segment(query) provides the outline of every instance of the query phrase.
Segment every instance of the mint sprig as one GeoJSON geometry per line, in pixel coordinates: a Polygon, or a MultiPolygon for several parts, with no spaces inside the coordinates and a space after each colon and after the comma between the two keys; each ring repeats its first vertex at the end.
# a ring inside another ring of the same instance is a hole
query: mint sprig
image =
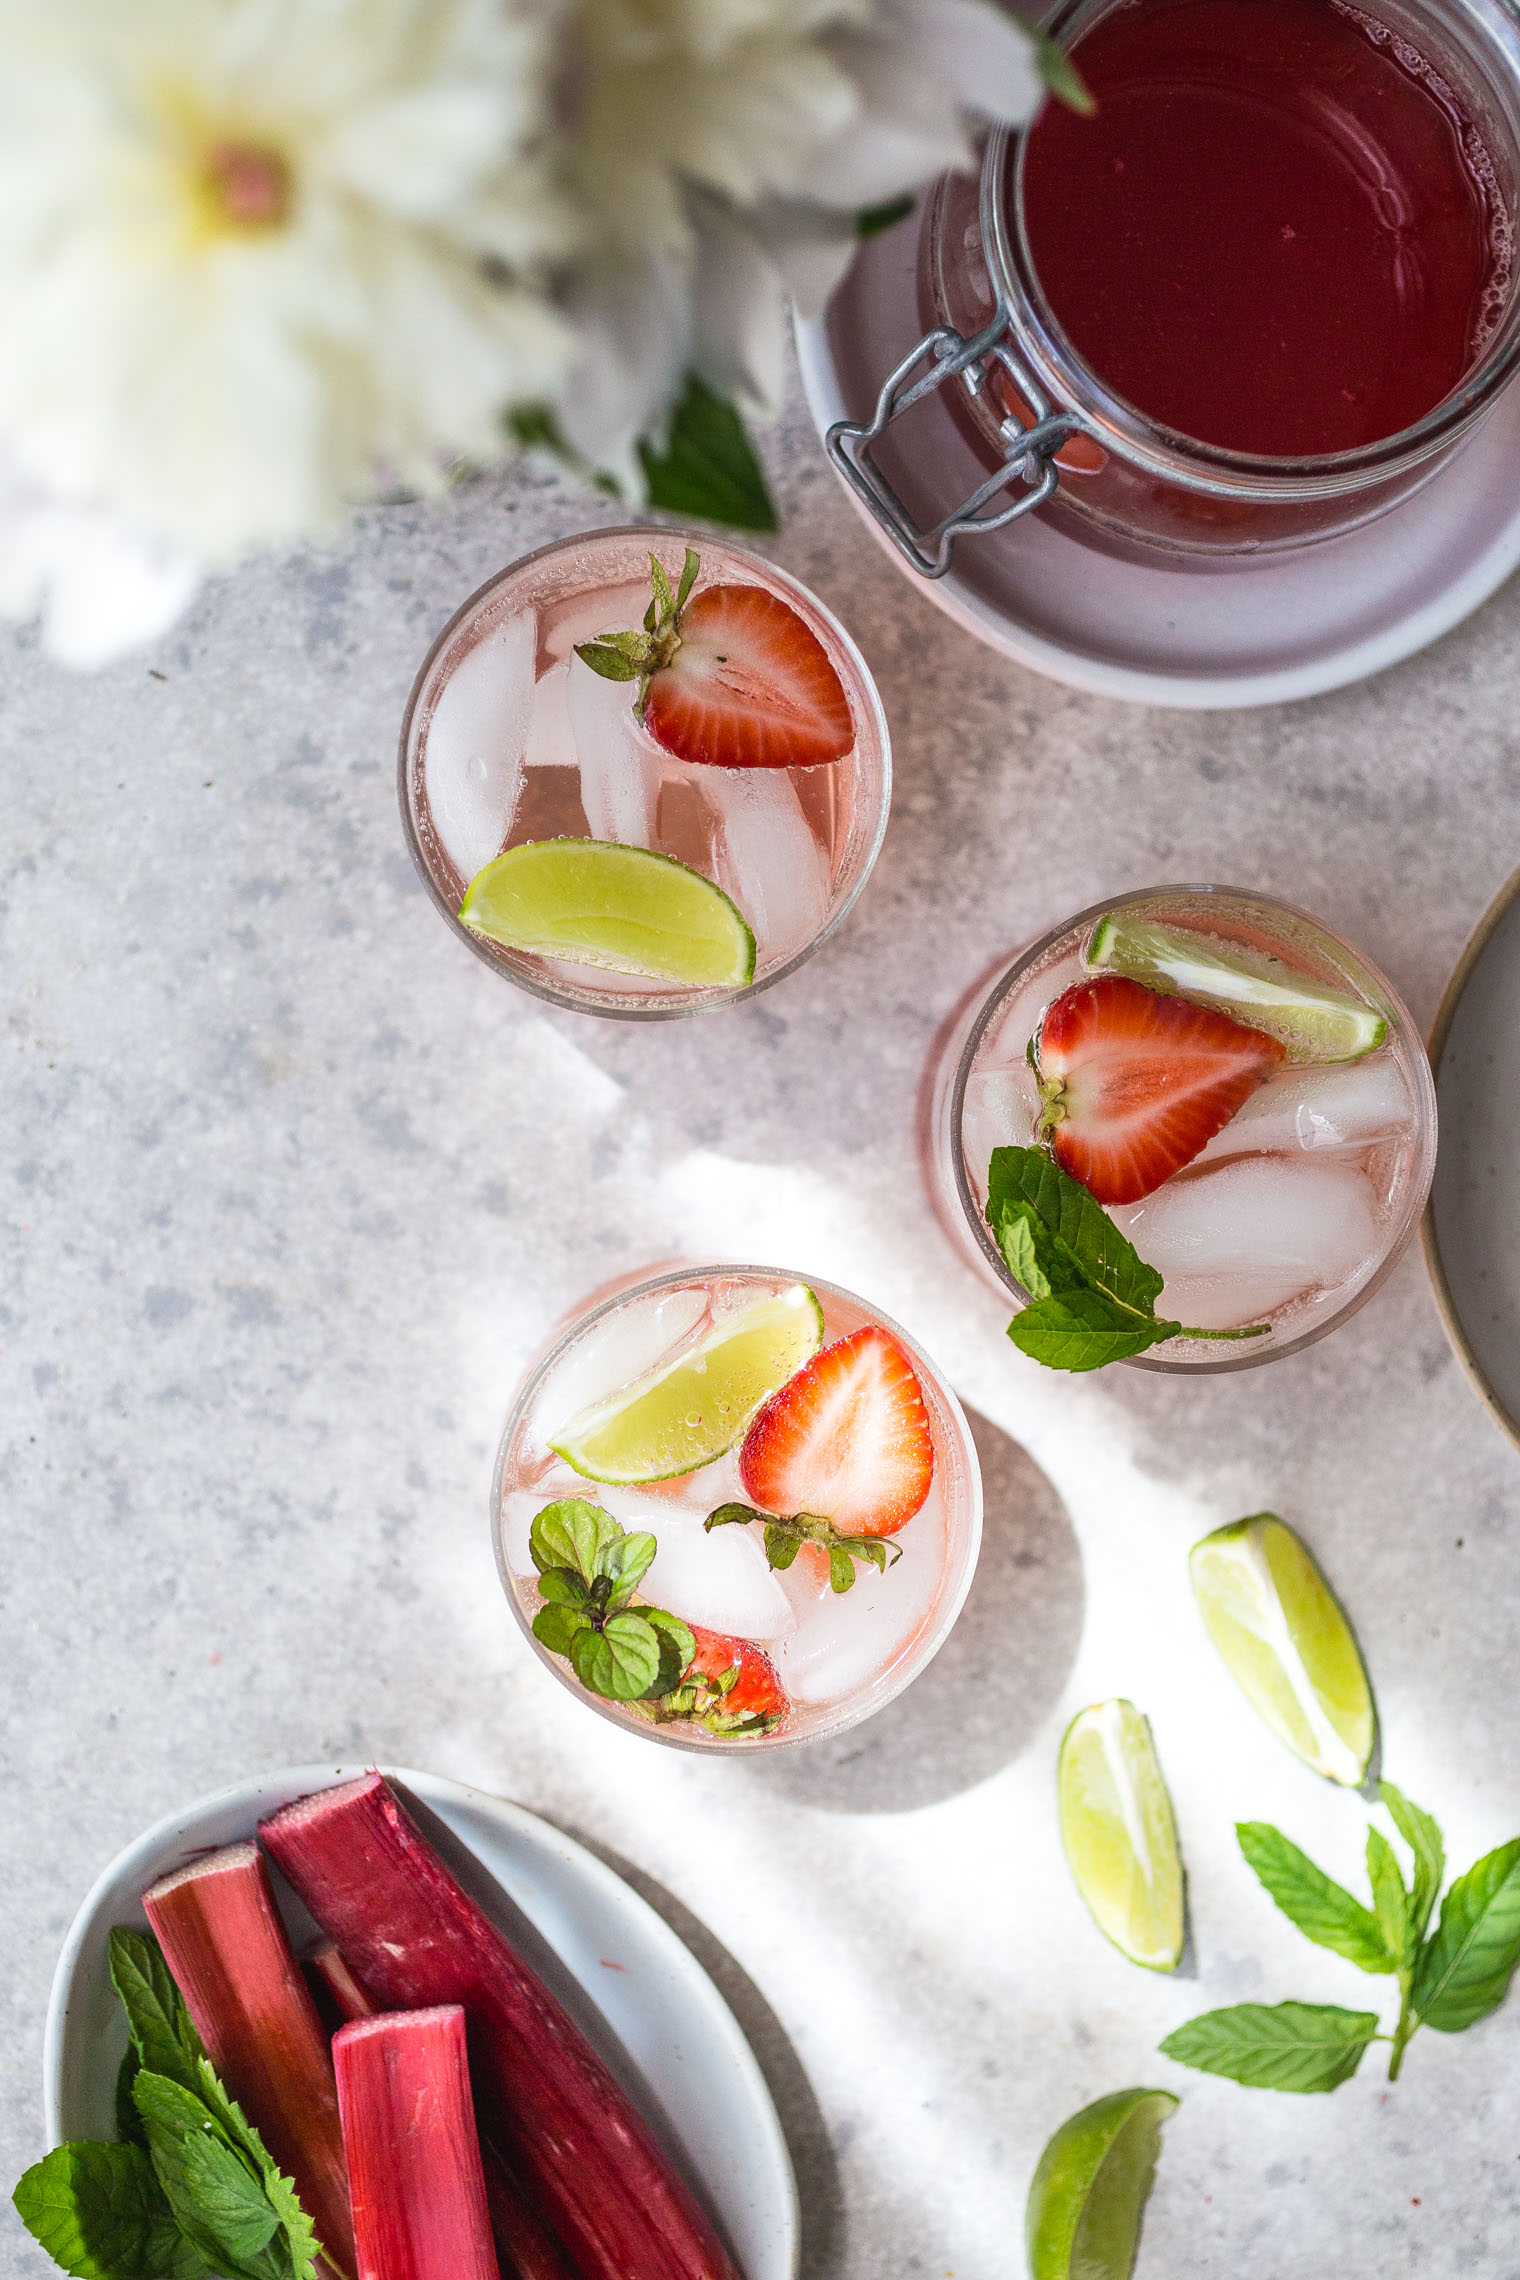
{"type": "Polygon", "coordinates": [[[1162,1274],[1146,1263],[1088,1190],[1040,1148],[1006,1146],[991,1151],[985,1216],[1011,1273],[1029,1295],[1030,1303],[1008,1326],[1008,1337],[1023,1351],[1047,1366],[1081,1373],[1136,1355],[1171,1338],[1231,1341],[1266,1335],[1267,1323],[1231,1330],[1198,1329],[1156,1316],[1156,1302],[1164,1287],[1162,1274]]]}
{"type": "Polygon", "coordinates": [[[827,1518],[813,1514],[775,1515],[738,1501],[717,1506],[703,1523],[706,1533],[719,1525],[764,1523],[764,1549],[771,1570],[784,1570],[792,1565],[803,1543],[813,1543],[827,1552],[831,1590],[837,1594],[849,1590],[855,1581],[857,1561],[870,1564],[882,1573],[902,1557],[901,1548],[886,1537],[846,1534],[836,1530],[827,1518]]]}
{"type": "Polygon", "coordinates": [[[1433,1817],[1384,1780],[1379,1794],[1412,1857],[1408,1880],[1392,1844],[1377,1826],[1367,1832],[1370,1908],[1325,1874],[1281,1832],[1264,1823],[1243,1823],[1236,1829],[1242,1853],[1277,1906],[1305,1935],[1371,1974],[1396,1977],[1400,2007],[1391,2032],[1381,2032],[1376,2014],[1294,2003],[1234,2006],[1194,2018],[1161,2042],[1161,2051],[1181,2062],[1253,2086],[1304,2092],[1329,2091],[1351,2076],[1373,2040],[1390,2043],[1388,2080],[1397,2080],[1408,2042],[1421,2025],[1450,2033],[1462,2031],[1501,2005],[1520,1959],[1520,1837],[1495,1849],[1449,1886],[1434,1933],[1428,1929],[1445,1871],[1444,1841],[1433,1817]]]}
{"type": "Polygon", "coordinates": [[[623,1702],[646,1701],[670,1694],[678,1687],[697,1650],[692,1632],[680,1618],[652,1606],[631,1604],[639,1584],[656,1555],[657,1538],[647,1531],[627,1532],[606,1510],[583,1499],[561,1499],[542,1508],[532,1523],[529,1546],[545,1604],[533,1618],[532,1633],[550,1651],[566,1658],[583,1686],[606,1699],[623,1702]]]}
{"type": "Polygon", "coordinates": [[[147,1934],[116,1927],[108,1940],[111,1977],[127,2015],[130,2049],[116,2082],[118,2125],[131,2141],[115,2145],[82,2141],[58,2146],[23,2175],[12,2197],[21,2219],[59,2266],[78,2280],[294,2280],[314,2280],[320,2245],[294,2189],[216,2076],[155,1938],[147,1934]]]}

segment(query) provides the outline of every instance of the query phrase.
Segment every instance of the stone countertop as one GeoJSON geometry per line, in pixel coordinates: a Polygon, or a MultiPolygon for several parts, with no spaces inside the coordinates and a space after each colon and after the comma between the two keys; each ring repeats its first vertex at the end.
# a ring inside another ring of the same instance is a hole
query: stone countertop
{"type": "MultiPolygon", "coordinates": [[[[394,809],[395,726],[417,661],[458,600],[510,556],[599,519],[606,505],[536,472],[477,481],[441,502],[365,514],[347,543],[221,581],[153,655],[71,679],[21,637],[5,641],[6,1168],[3,1894],[11,2012],[3,2064],[3,2181],[39,2155],[41,2022],[58,1945],[97,1869],[148,1821],[239,1776],[330,1755],[427,1767],[539,1808],[609,1854],[678,1924],[735,2004],[777,2092],[803,2188],[806,2280],[1008,2280],[1035,2156],[1072,2108],[1135,2081],[1179,2090],[1141,2251],[1141,2276],[1520,2274],[1520,2185],[1513,2101],[1520,2005],[1458,2038],[1422,2034],[1391,2092],[1375,2066],[1327,2100],[1245,2091],[1159,2059],[1156,2040],[1194,2010],[1244,1997],[1376,2004],[1387,1993],[1277,1919],[1233,1847],[1236,1818],[1276,1819],[1342,1877],[1358,1878],[1367,1809],[1304,1773],[1253,1718],[1201,1637],[1183,1554],[1207,1527],[1268,1505],[1303,1528],[1354,1614],[1378,1692],[1389,1773],[1441,1816],[1458,1866],[1520,1830],[1512,1672],[1520,1628],[1519,1458],[1485,1417],[1446,1345],[1417,1252],[1333,1339],[1263,1370],[1192,1382],[1122,1370],[1066,1381],[1027,1363],[929,1215],[915,1162],[914,1084],[938,1022],[995,955],[1109,891],[1176,876],[1258,885],[1322,913],[1373,955],[1427,1022],[1467,932],[1520,854],[1520,582],[1435,649],[1363,686],[1275,711],[1190,716],[1085,697],[1006,663],[936,613],[871,543],[830,479],[797,396],[767,450],[786,524],[775,549],[857,632],[892,718],[899,786],[882,862],[844,930],[792,981],[733,1013],[628,1027],[548,1010],[488,973],[441,925],[415,880],[394,809]],[[990,1496],[986,1551],[966,1616],[934,1669],[891,1710],[834,1747],[735,1765],[659,1751],[587,1714],[530,1659],[496,1584],[485,1515],[493,1446],[520,1367],[549,1324],[592,1285],[673,1252],[763,1256],[852,1285],[913,1328],[978,1415],[990,1496]],[[1143,1975],[1101,1941],[1069,1885],[1054,1821],[1054,1749],[1076,1707],[1123,1692],[1152,1715],[1190,1870],[1193,1977],[1143,1975]]],[[[0,2271],[50,2270],[7,2211],[0,2271]]]]}

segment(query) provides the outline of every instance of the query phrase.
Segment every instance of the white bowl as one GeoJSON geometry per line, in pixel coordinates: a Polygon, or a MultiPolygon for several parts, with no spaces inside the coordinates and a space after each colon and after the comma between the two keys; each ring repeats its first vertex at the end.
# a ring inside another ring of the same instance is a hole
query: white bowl
{"type": "MultiPolygon", "coordinates": [[[[799,2238],[798,2192],[781,2126],[759,2067],[733,2015],[700,1965],[658,1914],[610,1869],[576,1843],[520,1807],[429,1774],[380,1769],[435,1816],[506,1896],[502,1925],[520,1941],[513,1903],[553,1954],[544,1962],[598,2044],[678,2151],[716,2216],[747,2280],[796,2280],[799,2238]]],[[[72,2138],[115,2138],[114,2085],[127,2036],[108,1970],[108,1934],[113,1925],[147,1928],[139,1894],[155,1880],[204,1850],[253,1836],[258,1821],[299,1796],[356,1777],[367,1768],[324,1765],[286,1770],[228,1788],[160,1821],[119,1854],[99,1878],[74,1919],[53,1978],[44,2043],[45,2117],[50,2145],[72,2138]]],[[[281,1907],[298,1944],[315,1928],[277,1877],[281,1907]]]]}

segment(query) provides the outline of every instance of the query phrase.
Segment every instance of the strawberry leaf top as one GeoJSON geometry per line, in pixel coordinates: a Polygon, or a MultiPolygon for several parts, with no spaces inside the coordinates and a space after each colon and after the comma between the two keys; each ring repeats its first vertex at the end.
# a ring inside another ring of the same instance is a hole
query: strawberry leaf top
{"type": "Polygon", "coordinates": [[[768,1565],[773,1571],[790,1568],[804,1543],[813,1543],[827,1552],[831,1588],[836,1594],[850,1590],[855,1580],[855,1562],[865,1562],[884,1572],[901,1558],[901,1548],[885,1536],[841,1533],[824,1516],[806,1513],[778,1516],[741,1502],[728,1502],[714,1509],[703,1524],[706,1532],[723,1525],[761,1522],[764,1526],[764,1546],[768,1565]]]}

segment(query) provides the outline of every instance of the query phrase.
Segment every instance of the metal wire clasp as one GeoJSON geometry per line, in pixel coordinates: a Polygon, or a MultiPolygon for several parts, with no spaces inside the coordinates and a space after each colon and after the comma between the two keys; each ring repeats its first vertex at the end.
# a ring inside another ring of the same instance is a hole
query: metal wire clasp
{"type": "Polygon", "coordinates": [[[963,534],[984,534],[1002,528],[1052,497],[1059,481],[1053,454],[1084,424],[1075,413],[1057,413],[1036,380],[1020,364],[1007,340],[1007,316],[1000,309],[988,326],[969,339],[946,326],[922,338],[883,384],[870,422],[836,421],[825,434],[826,450],[848,484],[906,559],[924,576],[936,579],[947,572],[955,539],[963,534]],[[1005,368],[1018,394],[1037,416],[1027,427],[1011,414],[998,423],[1008,448],[1002,465],[959,505],[926,529],[920,528],[868,449],[892,422],[951,379],[959,378],[971,395],[981,394],[993,363],[1005,368]],[[993,513],[978,512],[1017,480],[1027,486],[1022,494],[993,513]],[[930,367],[913,378],[927,357],[930,367]]]}

